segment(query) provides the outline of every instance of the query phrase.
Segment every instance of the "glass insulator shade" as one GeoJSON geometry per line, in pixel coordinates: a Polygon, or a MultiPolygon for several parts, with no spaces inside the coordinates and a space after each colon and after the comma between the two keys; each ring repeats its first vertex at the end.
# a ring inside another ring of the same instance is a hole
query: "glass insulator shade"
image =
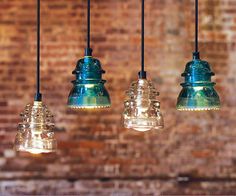
{"type": "Polygon", "coordinates": [[[177,102],[177,110],[184,111],[194,111],[215,110],[219,110],[220,108],[220,99],[215,89],[214,88],[215,83],[211,81],[211,78],[214,74],[211,70],[208,62],[200,60],[201,59],[193,59],[191,62],[187,63],[184,73],[181,75],[185,78],[185,82],[180,85],[183,87],[179,95],[177,102]]]}
{"type": "Polygon", "coordinates": [[[18,131],[15,140],[15,149],[18,151],[24,151],[35,154],[44,153],[48,153],[55,152],[57,148],[57,143],[54,134],[54,128],[53,117],[47,107],[40,101],[34,101],[33,105],[28,104],[25,108],[24,112],[21,113],[22,122],[18,124],[18,131]]]}
{"type": "Polygon", "coordinates": [[[102,79],[102,74],[106,73],[105,72],[101,67],[100,61],[94,58],[89,56],[85,56],[84,58],[79,60],[77,64],[76,68],[72,73],[76,76],[76,80],[72,81],[73,85],[73,87],[69,95],[68,100],[68,107],[73,108],[83,108],[87,109],[100,108],[105,108],[110,107],[111,103],[109,95],[104,85],[106,81],[102,79]]]}
{"type": "Polygon", "coordinates": [[[124,103],[124,108],[123,119],[124,127],[133,129],[137,131],[142,131],[140,132],[148,131],[152,129],[159,129],[164,127],[164,124],[163,117],[160,111],[160,103],[156,98],[159,94],[154,87],[151,81],[147,81],[146,79],[139,79],[139,80],[132,83],[130,87],[129,91],[126,92],[128,98],[124,103]]]}

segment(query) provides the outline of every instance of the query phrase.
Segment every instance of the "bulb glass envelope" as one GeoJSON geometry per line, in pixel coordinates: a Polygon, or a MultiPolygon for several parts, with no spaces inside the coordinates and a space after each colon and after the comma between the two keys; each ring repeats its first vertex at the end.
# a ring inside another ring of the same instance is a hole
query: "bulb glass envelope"
{"type": "Polygon", "coordinates": [[[40,101],[34,101],[33,105],[28,104],[25,108],[24,112],[21,113],[22,122],[18,124],[18,131],[15,140],[15,149],[18,151],[24,151],[29,152],[34,154],[55,152],[57,148],[57,143],[54,134],[54,128],[53,117],[47,107],[40,101]]]}
{"type": "Polygon", "coordinates": [[[159,94],[154,87],[151,81],[147,81],[146,79],[139,79],[139,80],[132,83],[130,87],[129,91],[126,92],[128,98],[127,99],[124,103],[123,123],[126,128],[130,128],[135,130],[138,131],[147,131],[153,129],[159,129],[164,127],[164,123],[162,115],[160,111],[160,103],[156,98],[159,94]]]}
{"type": "Polygon", "coordinates": [[[211,78],[214,74],[211,70],[208,62],[200,60],[201,59],[192,59],[194,60],[188,63],[187,64],[184,73],[181,75],[185,78],[185,82],[180,85],[183,87],[179,95],[177,102],[177,106],[176,106],[178,110],[195,111],[212,110],[216,110],[220,109],[220,99],[215,89],[214,88],[215,83],[211,81],[211,78]]]}
{"type": "Polygon", "coordinates": [[[89,56],[85,56],[84,58],[79,60],[77,64],[76,68],[72,73],[76,76],[76,80],[72,81],[73,85],[73,87],[69,95],[68,100],[68,107],[73,108],[105,108],[110,107],[111,104],[109,95],[104,85],[106,81],[102,79],[102,74],[106,73],[105,72],[101,67],[100,61],[94,58],[89,56]]]}

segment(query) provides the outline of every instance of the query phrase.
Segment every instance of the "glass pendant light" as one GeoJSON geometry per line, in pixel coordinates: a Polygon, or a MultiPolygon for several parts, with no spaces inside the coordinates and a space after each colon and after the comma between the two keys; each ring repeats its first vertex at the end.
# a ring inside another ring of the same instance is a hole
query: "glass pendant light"
{"type": "Polygon", "coordinates": [[[195,0],[195,28],[195,51],[193,54],[193,60],[187,63],[184,73],[182,75],[185,79],[184,83],[180,84],[183,88],[179,95],[177,102],[177,110],[184,111],[197,111],[212,110],[216,110],[220,109],[220,99],[217,93],[214,88],[215,83],[211,81],[211,77],[215,74],[211,70],[209,63],[200,59],[198,48],[198,0],[195,0]]]}
{"type": "Polygon", "coordinates": [[[42,96],[40,92],[40,0],[36,0],[37,4],[37,62],[36,66],[37,68],[36,81],[37,85],[34,103],[32,105],[28,104],[25,109],[21,114],[22,122],[18,126],[18,131],[15,140],[15,149],[18,151],[24,151],[29,152],[34,154],[45,153],[55,152],[57,147],[57,143],[54,135],[54,131],[53,117],[47,107],[43,104],[42,100],[42,96]]]}
{"type": "Polygon", "coordinates": [[[76,76],[76,80],[72,81],[73,87],[69,95],[68,100],[68,107],[78,109],[82,108],[86,109],[105,108],[110,107],[111,103],[109,95],[104,85],[106,81],[102,79],[102,74],[106,73],[102,68],[99,60],[92,57],[92,50],[90,47],[90,0],[87,0],[88,5],[87,6],[87,47],[85,50],[85,54],[84,58],[79,60],[75,69],[72,73],[76,76]]]}
{"type": "Polygon", "coordinates": [[[141,70],[139,73],[139,79],[131,84],[129,91],[126,92],[127,98],[124,103],[124,108],[123,119],[124,127],[133,129],[137,131],[148,131],[152,129],[159,129],[164,127],[164,123],[162,115],[160,111],[160,102],[156,99],[159,94],[156,90],[152,82],[147,80],[146,75],[144,68],[144,0],[142,0],[142,14],[141,27],[142,25],[141,38],[142,42],[141,47],[141,70]]]}

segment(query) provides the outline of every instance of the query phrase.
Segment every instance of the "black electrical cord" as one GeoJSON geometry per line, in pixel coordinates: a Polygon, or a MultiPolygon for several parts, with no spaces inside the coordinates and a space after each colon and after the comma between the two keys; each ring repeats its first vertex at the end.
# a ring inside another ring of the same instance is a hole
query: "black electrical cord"
{"type": "Polygon", "coordinates": [[[142,0],[142,13],[141,28],[141,40],[142,38],[141,43],[141,56],[142,54],[141,58],[141,62],[142,68],[141,66],[141,71],[144,72],[144,27],[145,29],[144,24],[144,0],[142,0]]]}
{"type": "Polygon", "coordinates": [[[88,0],[87,4],[88,2],[87,9],[87,48],[90,48],[90,0],[88,0]]]}
{"type": "Polygon", "coordinates": [[[199,59],[200,55],[199,54],[198,39],[198,31],[199,27],[198,20],[199,16],[197,15],[199,14],[198,11],[199,13],[198,8],[198,0],[195,0],[195,53],[194,51],[193,56],[195,59],[199,59]]]}
{"type": "Polygon", "coordinates": [[[144,79],[146,79],[145,65],[144,58],[145,60],[144,55],[144,33],[145,29],[144,22],[144,10],[145,6],[144,4],[144,0],[142,0],[141,11],[141,71],[139,73],[139,78],[144,79]]]}
{"type": "Polygon", "coordinates": [[[195,0],[195,52],[198,52],[198,0],[195,0]]]}
{"type": "Polygon", "coordinates": [[[40,0],[36,0],[37,6],[37,55],[36,70],[37,68],[36,75],[36,90],[35,101],[40,101],[42,100],[42,96],[40,92],[40,0]]]}
{"type": "Polygon", "coordinates": [[[92,56],[92,49],[90,47],[90,6],[91,8],[90,4],[90,0],[87,0],[87,46],[85,50],[85,56],[92,56]]]}

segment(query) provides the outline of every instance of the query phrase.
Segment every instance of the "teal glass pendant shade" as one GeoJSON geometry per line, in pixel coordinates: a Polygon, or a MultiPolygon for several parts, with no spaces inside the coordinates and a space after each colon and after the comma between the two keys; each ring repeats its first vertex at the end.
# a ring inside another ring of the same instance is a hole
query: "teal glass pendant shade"
{"type": "Polygon", "coordinates": [[[194,57],[192,61],[188,63],[187,64],[184,72],[181,76],[185,78],[185,82],[180,85],[183,87],[181,91],[177,100],[177,110],[188,111],[194,111],[215,110],[219,110],[220,108],[220,99],[215,89],[214,90],[215,83],[211,81],[211,77],[215,75],[211,70],[210,65],[207,61],[200,60],[199,55],[194,53],[194,57]]]}
{"type": "Polygon", "coordinates": [[[79,60],[75,69],[72,73],[76,76],[76,80],[72,81],[73,87],[69,95],[68,100],[68,104],[67,104],[69,108],[80,109],[88,109],[105,108],[110,107],[111,104],[109,95],[104,85],[106,81],[102,79],[102,74],[106,73],[102,68],[99,60],[92,57],[92,50],[90,47],[90,0],[87,0],[87,46],[85,49],[85,53],[84,58],[79,60]]]}
{"type": "Polygon", "coordinates": [[[72,73],[76,76],[76,80],[72,81],[73,85],[73,87],[69,95],[68,100],[68,107],[73,108],[90,109],[101,108],[105,108],[110,107],[111,103],[109,95],[104,85],[106,81],[102,79],[102,74],[106,73],[104,72],[106,71],[102,70],[101,64],[99,60],[94,58],[91,56],[85,56],[84,58],[79,60],[77,64],[76,68],[72,73]]]}

